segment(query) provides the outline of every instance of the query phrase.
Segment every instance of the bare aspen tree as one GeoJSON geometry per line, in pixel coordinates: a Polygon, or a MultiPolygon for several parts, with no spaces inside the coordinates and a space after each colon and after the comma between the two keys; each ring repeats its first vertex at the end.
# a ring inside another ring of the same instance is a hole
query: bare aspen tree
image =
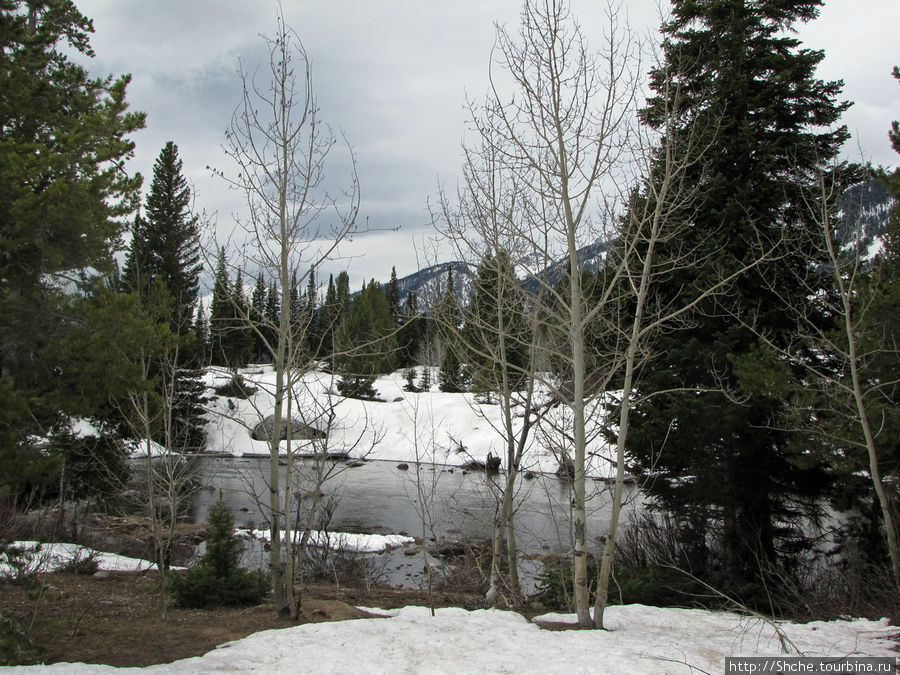
{"type": "MultiPolygon", "coordinates": [[[[697,263],[700,250],[680,250],[678,227],[688,227],[690,210],[697,186],[687,184],[688,169],[701,161],[704,150],[698,138],[713,139],[716,130],[680,135],[677,141],[637,127],[638,88],[635,79],[638,45],[611,7],[600,53],[589,51],[578,27],[562,1],[536,0],[525,3],[518,41],[498,27],[496,50],[505,79],[492,70],[490,92],[485,102],[470,107],[478,145],[466,153],[465,179],[456,212],[444,205],[442,213],[452,240],[482,253],[482,262],[502,251],[515,271],[505,278],[524,280],[533,288],[533,355],[525,372],[550,394],[549,404],[564,408],[564,414],[530,404],[540,426],[542,443],[558,445],[562,461],[572,468],[573,593],[579,626],[602,626],[624,485],[629,418],[637,375],[652,347],[652,335],[688,320],[699,299],[663,306],[650,302],[652,286],[676,269],[697,263]],[[589,598],[586,492],[587,447],[605,433],[617,435],[612,513],[601,566],[593,618],[589,598]],[[583,246],[604,242],[609,253],[599,274],[592,275],[578,254],[583,246]],[[602,410],[603,400],[615,381],[624,383],[616,425],[602,410]],[[653,258],[657,245],[669,246],[664,265],[653,258]]],[[[746,242],[755,255],[745,267],[725,278],[712,279],[701,298],[725,291],[731,282],[773,252],[755,242],[746,242]]],[[[496,350],[506,339],[495,327],[491,342],[496,350]]],[[[666,119],[675,121],[675,110],[666,110],[666,119]]]]}
{"type": "Polygon", "coordinates": [[[143,486],[138,492],[139,505],[147,515],[154,550],[154,561],[158,567],[162,616],[167,617],[168,574],[181,511],[191,498],[194,488],[195,468],[185,454],[191,450],[184,426],[176,424],[173,416],[181,404],[176,386],[178,372],[181,365],[179,359],[180,352],[177,340],[166,348],[161,356],[149,356],[143,349],[136,355],[136,364],[140,367],[144,381],[150,382],[158,378],[159,388],[152,401],[147,389],[127,392],[125,401],[120,405],[132,433],[136,437],[135,454],[142,460],[143,486]],[[154,436],[162,439],[158,444],[153,441],[154,436]]]}
{"type": "MultiPolygon", "coordinates": [[[[585,338],[588,310],[581,285],[583,269],[576,251],[582,246],[603,238],[590,216],[602,188],[616,176],[634,110],[635,90],[631,69],[630,36],[618,33],[615,12],[611,11],[602,54],[591,53],[566,4],[555,0],[526,2],[517,39],[498,26],[494,54],[503,74],[491,68],[491,89],[484,103],[472,107],[472,124],[484,150],[468,156],[471,203],[487,201],[489,226],[499,229],[516,272],[528,275],[540,286],[547,304],[560,308],[553,320],[564,334],[565,345],[558,350],[565,361],[572,388],[562,399],[572,409],[574,461],[574,565],[575,601],[579,624],[590,625],[585,502],[585,338]],[[495,195],[485,195],[477,177],[491,174],[483,169],[496,161],[496,183],[514,193],[515,209],[506,218],[495,195]],[[536,272],[551,268],[568,277],[568,292],[564,297],[550,280],[536,272]],[[490,214],[490,200],[500,213],[490,214]]],[[[479,233],[469,232],[474,241],[479,233]]]]}
{"type": "MultiPolygon", "coordinates": [[[[302,289],[309,273],[337,253],[337,246],[355,231],[359,202],[359,191],[353,154],[348,145],[351,170],[348,185],[337,195],[327,189],[326,166],[337,139],[329,127],[322,122],[313,89],[309,58],[296,32],[287,26],[279,9],[275,37],[265,37],[269,58],[266,83],[241,66],[242,98],[226,134],[225,152],[236,164],[237,175],[215,172],[245,195],[246,213],[237,223],[246,235],[247,265],[263,270],[273,279],[280,296],[281,311],[279,321],[271,334],[261,329],[259,318],[245,310],[241,319],[263,339],[274,358],[275,381],[273,426],[270,438],[269,500],[271,536],[270,567],[277,611],[296,617],[299,609],[293,587],[293,571],[282,566],[283,557],[292,565],[290,465],[283,485],[279,479],[279,463],[284,425],[293,387],[301,375],[314,367],[306,337],[307,322],[292,322],[290,297],[292,282],[302,289]]],[[[290,457],[291,439],[288,432],[287,453],[290,457]]]]}
{"type": "Polygon", "coordinates": [[[843,249],[837,230],[835,204],[839,201],[837,172],[820,171],[818,177],[818,194],[809,195],[806,204],[818,229],[810,232],[814,260],[809,261],[807,299],[815,298],[814,302],[802,304],[782,296],[783,305],[792,309],[799,326],[794,342],[781,346],[760,330],[755,332],[773,353],[812,376],[806,385],[817,393],[817,416],[842,420],[842,432],[816,421],[811,430],[825,435],[827,443],[863,449],[867,460],[868,475],[881,512],[883,532],[891,564],[895,588],[900,591],[900,532],[895,514],[900,495],[882,473],[883,458],[879,457],[878,436],[884,432],[883,425],[873,413],[879,405],[897,405],[896,393],[900,379],[886,376],[883,371],[873,375],[872,365],[878,360],[897,359],[900,351],[896,335],[871,329],[871,320],[879,267],[865,260],[862,248],[862,226],[854,213],[845,214],[853,224],[846,239],[854,244],[847,250],[843,249]],[[822,269],[831,273],[830,291],[823,292],[822,269]]]}
{"type": "Polygon", "coordinates": [[[519,603],[522,598],[514,520],[514,496],[524,454],[532,439],[532,430],[537,418],[535,390],[535,371],[537,322],[541,293],[534,299],[527,299],[516,269],[524,256],[522,243],[511,235],[511,226],[521,215],[521,194],[517,177],[508,170],[497,147],[498,138],[483,139],[479,146],[464,148],[466,160],[463,167],[464,182],[457,192],[455,205],[442,193],[433,221],[450,242],[457,257],[477,268],[471,302],[464,314],[464,324],[459,340],[475,389],[486,403],[497,404],[500,411],[499,424],[491,422],[502,440],[501,461],[507,473],[501,481],[493,533],[491,573],[486,599],[493,606],[505,594],[501,588],[502,542],[506,545],[508,604],[519,603]]]}

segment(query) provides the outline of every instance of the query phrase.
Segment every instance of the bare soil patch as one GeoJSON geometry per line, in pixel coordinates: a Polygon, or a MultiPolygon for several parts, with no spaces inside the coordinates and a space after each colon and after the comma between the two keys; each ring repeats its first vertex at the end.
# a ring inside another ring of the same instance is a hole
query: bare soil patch
{"type": "MultiPolygon", "coordinates": [[[[30,586],[0,582],[0,614],[17,620],[43,652],[41,660],[46,663],[63,662],[99,663],[117,666],[146,666],[202,655],[219,645],[259,631],[316,622],[372,617],[355,605],[388,608],[430,604],[426,591],[372,587],[336,587],[328,584],[313,584],[303,593],[301,617],[296,621],[278,617],[270,599],[255,607],[191,610],[168,607],[167,616],[163,618],[158,576],[155,572],[139,573],[113,573],[105,579],[66,573],[42,574],[30,586]]],[[[435,606],[479,607],[480,598],[474,594],[435,592],[435,606]]]]}

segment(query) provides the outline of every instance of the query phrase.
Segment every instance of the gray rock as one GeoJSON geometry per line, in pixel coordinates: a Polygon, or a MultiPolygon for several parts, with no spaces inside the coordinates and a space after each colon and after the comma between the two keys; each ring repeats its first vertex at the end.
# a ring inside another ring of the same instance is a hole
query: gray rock
{"type": "MultiPolygon", "coordinates": [[[[327,434],[296,419],[290,420],[291,438],[295,440],[306,440],[323,438],[327,434]]],[[[258,441],[269,441],[274,429],[274,415],[270,415],[259,422],[253,429],[251,433],[251,438],[258,441]]],[[[279,440],[284,440],[287,438],[288,426],[288,420],[283,419],[281,427],[279,440]]]]}
{"type": "Polygon", "coordinates": [[[92,575],[94,579],[101,580],[107,580],[110,576],[110,572],[103,570],[99,570],[92,575]]]}

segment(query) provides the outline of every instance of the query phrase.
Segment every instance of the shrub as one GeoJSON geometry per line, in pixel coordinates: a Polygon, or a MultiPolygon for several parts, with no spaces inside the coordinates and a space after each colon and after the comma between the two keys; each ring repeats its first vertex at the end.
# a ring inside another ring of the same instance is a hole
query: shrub
{"type": "Polygon", "coordinates": [[[377,392],[374,388],[375,376],[349,375],[344,375],[337,381],[337,389],[342,396],[349,398],[364,399],[373,399],[377,396],[377,392]]]}
{"type": "Polygon", "coordinates": [[[177,606],[184,608],[205,608],[226,605],[257,605],[269,590],[268,576],[260,570],[251,571],[240,568],[235,569],[226,577],[219,577],[211,568],[200,565],[181,574],[173,575],[171,582],[171,590],[177,606]]]}
{"type": "Polygon", "coordinates": [[[220,498],[210,512],[206,540],[206,550],[198,566],[182,574],[172,575],[170,589],[178,606],[189,608],[202,608],[223,605],[250,605],[259,603],[269,589],[268,576],[260,570],[251,571],[239,567],[242,544],[234,534],[233,517],[228,508],[220,498]]]}
{"type": "Polygon", "coordinates": [[[416,368],[410,367],[404,371],[405,383],[403,389],[408,392],[417,393],[422,390],[415,384],[416,374],[416,368]]]}
{"type": "Polygon", "coordinates": [[[215,393],[220,396],[232,398],[247,399],[256,393],[257,389],[246,382],[246,381],[238,372],[233,373],[229,382],[221,386],[215,388],[215,393]]]}
{"type": "Polygon", "coordinates": [[[42,649],[33,643],[29,636],[22,627],[15,619],[0,614],[0,666],[28,665],[38,663],[42,656],[42,649]]]}
{"type": "MultiPolygon", "coordinates": [[[[535,598],[551,609],[570,610],[574,609],[572,593],[573,582],[571,557],[552,556],[544,559],[542,569],[535,579],[536,593],[535,598]]],[[[589,558],[588,565],[588,579],[596,579],[598,571],[598,564],[593,558],[589,558]]],[[[590,593],[590,602],[593,603],[594,597],[594,589],[592,585],[590,593]]]]}
{"type": "Polygon", "coordinates": [[[92,575],[99,570],[99,553],[95,551],[87,552],[78,549],[72,556],[56,569],[57,572],[70,573],[87,576],[92,575]]]}
{"type": "Polygon", "coordinates": [[[42,550],[42,546],[39,542],[35,547],[19,546],[0,540],[0,578],[14,584],[29,585],[33,583],[37,574],[47,570],[49,555],[42,550]]]}

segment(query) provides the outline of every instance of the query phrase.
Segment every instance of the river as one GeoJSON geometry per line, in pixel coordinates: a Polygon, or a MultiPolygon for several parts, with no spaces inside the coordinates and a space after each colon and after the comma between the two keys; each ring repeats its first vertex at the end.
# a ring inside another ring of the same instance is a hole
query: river
{"type": "MultiPolygon", "coordinates": [[[[409,468],[402,471],[397,461],[367,461],[356,467],[341,461],[328,461],[334,475],[324,483],[322,501],[334,506],[328,528],[335,531],[423,536],[423,518],[427,522],[426,536],[439,542],[482,541],[489,539],[499,491],[496,485],[505,477],[440,465],[407,463],[409,468]],[[417,495],[425,495],[423,509],[417,495]]],[[[234,515],[236,527],[266,528],[262,510],[267,507],[269,458],[203,457],[199,458],[198,471],[202,488],[193,504],[192,519],[202,524],[220,493],[234,515]]],[[[570,551],[571,547],[570,519],[571,483],[554,475],[538,474],[529,479],[521,477],[517,491],[515,520],[519,550],[524,555],[570,551]]],[[[602,480],[588,480],[588,547],[597,552],[608,529],[612,487],[602,480]]],[[[387,581],[395,585],[418,586],[422,580],[422,558],[409,555],[411,547],[385,553],[378,559],[387,581]]],[[[643,501],[635,487],[626,484],[624,519],[640,511],[643,501]]],[[[536,560],[524,560],[523,573],[530,587],[540,564],[536,560]]],[[[312,461],[300,461],[296,474],[301,476],[313,468],[312,461]]],[[[296,483],[294,490],[302,491],[303,483],[296,483]]]]}

